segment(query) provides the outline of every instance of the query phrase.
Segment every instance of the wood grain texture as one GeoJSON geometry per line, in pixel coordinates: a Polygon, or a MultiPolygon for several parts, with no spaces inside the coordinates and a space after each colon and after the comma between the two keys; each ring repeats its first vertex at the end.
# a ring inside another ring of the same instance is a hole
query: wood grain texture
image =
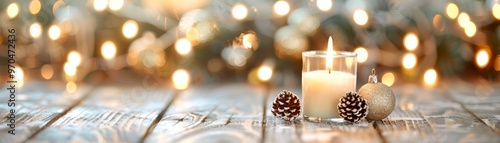
{"type": "Polygon", "coordinates": [[[261,140],[262,132],[261,122],[263,106],[263,93],[262,89],[245,84],[236,83],[230,84],[193,87],[181,93],[172,104],[165,115],[157,125],[151,135],[146,138],[146,142],[257,142],[261,140]]]}
{"type": "Polygon", "coordinates": [[[492,130],[473,115],[463,108],[460,103],[454,101],[446,95],[445,91],[425,89],[419,86],[407,85],[393,88],[397,99],[396,108],[388,118],[381,121],[375,122],[375,125],[387,142],[496,142],[500,141],[499,136],[492,130]]]}
{"type": "MultiPolygon", "coordinates": [[[[26,83],[23,87],[16,90],[16,109],[15,136],[7,133],[10,128],[6,125],[10,122],[6,118],[2,118],[2,123],[0,126],[0,142],[23,142],[45,125],[55,117],[63,112],[76,101],[89,91],[90,87],[85,85],[78,85],[78,90],[74,93],[67,93],[65,90],[65,83],[53,82],[47,85],[47,82],[37,81],[31,81],[26,83]]],[[[7,100],[11,97],[7,96],[0,96],[0,115],[3,117],[7,116],[11,108],[7,106],[7,100]]],[[[1,87],[4,89],[8,87],[1,87]]]]}
{"type": "MultiPolygon", "coordinates": [[[[314,123],[298,119],[290,123],[274,117],[270,111],[274,99],[282,89],[276,88],[267,93],[266,88],[253,86],[243,83],[233,83],[218,85],[198,85],[175,94],[172,89],[146,88],[139,86],[126,86],[120,85],[92,87],[79,84],[76,94],[66,93],[62,83],[30,82],[20,90],[17,98],[18,108],[15,137],[7,134],[6,118],[3,118],[0,128],[0,142],[22,142],[39,130],[40,131],[30,142],[140,142],[142,138],[146,142],[292,142],[422,142],[500,142],[500,85],[460,83],[456,83],[433,89],[428,89],[415,85],[405,85],[392,87],[396,95],[396,107],[389,117],[383,120],[369,123],[365,121],[359,123],[333,122],[314,123]],[[163,117],[158,115],[163,109],[167,109],[163,117]],[[157,124],[153,122],[158,116],[162,118],[157,124]],[[145,136],[148,128],[153,128],[149,135],[145,136]],[[53,123],[43,130],[39,129],[49,123],[53,123]],[[63,114],[70,106],[74,108],[63,114]],[[58,115],[62,117],[54,119],[58,115]],[[166,107],[171,102],[170,107],[166,107]]],[[[0,105],[0,115],[7,116],[9,108],[0,105]]],[[[8,97],[0,96],[0,104],[6,104],[8,97]]],[[[291,89],[302,99],[300,89],[291,89]]]]}
{"type": "Polygon", "coordinates": [[[139,142],[147,129],[162,109],[172,97],[172,90],[165,89],[145,88],[138,86],[132,87],[122,86],[118,87],[114,86],[104,86],[97,88],[91,92],[89,98],[83,101],[82,104],[76,107],[67,114],[59,119],[51,126],[37,135],[34,139],[27,142],[139,142]]]}
{"type": "Polygon", "coordinates": [[[453,99],[461,103],[464,107],[466,109],[483,121],[487,125],[500,135],[500,84],[493,85],[486,83],[481,83],[473,85],[466,83],[459,83],[457,84],[449,85],[447,89],[453,99]]]}

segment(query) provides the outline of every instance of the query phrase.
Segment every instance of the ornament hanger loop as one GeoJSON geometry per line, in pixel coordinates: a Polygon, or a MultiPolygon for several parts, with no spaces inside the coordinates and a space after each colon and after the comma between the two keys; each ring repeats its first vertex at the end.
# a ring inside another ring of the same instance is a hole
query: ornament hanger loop
{"type": "Polygon", "coordinates": [[[376,73],[375,69],[372,69],[371,74],[368,79],[368,83],[377,83],[378,82],[377,79],[376,73]]]}

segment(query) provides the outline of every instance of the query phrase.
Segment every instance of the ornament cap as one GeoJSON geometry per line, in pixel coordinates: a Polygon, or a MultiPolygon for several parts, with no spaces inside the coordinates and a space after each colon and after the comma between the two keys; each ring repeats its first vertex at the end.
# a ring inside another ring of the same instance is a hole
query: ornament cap
{"type": "Polygon", "coordinates": [[[368,83],[377,83],[378,81],[377,82],[377,77],[375,69],[372,69],[371,73],[368,79],[368,83]]]}

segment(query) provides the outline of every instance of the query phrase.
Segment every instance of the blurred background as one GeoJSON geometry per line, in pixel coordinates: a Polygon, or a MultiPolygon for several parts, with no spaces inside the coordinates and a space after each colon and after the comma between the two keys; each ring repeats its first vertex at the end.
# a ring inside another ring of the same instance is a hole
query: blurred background
{"type": "Polygon", "coordinates": [[[20,85],[32,81],[64,81],[68,92],[75,92],[79,84],[92,83],[114,83],[141,84],[151,86],[170,86],[181,90],[193,85],[232,82],[247,82],[254,85],[266,84],[288,88],[300,88],[302,63],[301,52],[311,50],[326,50],[328,37],[332,35],[334,48],[338,51],[355,51],[358,55],[358,88],[366,82],[371,69],[376,67],[379,80],[390,86],[409,83],[432,88],[447,80],[479,81],[489,83],[500,81],[500,2],[496,0],[439,0],[278,0],[88,0],[1,0],[0,5],[0,70],[0,79],[4,81],[8,80],[7,65],[8,56],[7,52],[9,29],[15,29],[16,41],[16,78],[20,85]]]}

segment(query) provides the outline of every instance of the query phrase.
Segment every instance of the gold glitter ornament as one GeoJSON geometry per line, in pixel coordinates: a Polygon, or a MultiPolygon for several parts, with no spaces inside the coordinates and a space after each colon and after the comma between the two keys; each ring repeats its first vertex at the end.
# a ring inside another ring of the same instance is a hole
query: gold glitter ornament
{"type": "Polygon", "coordinates": [[[369,77],[368,83],[364,85],[360,88],[358,93],[366,100],[369,108],[368,111],[369,111],[367,116],[366,117],[367,120],[374,121],[383,119],[390,115],[393,110],[395,106],[395,96],[393,92],[390,88],[390,87],[382,83],[378,83],[377,81],[377,77],[375,73],[375,69],[372,69],[371,75],[369,77]]]}

